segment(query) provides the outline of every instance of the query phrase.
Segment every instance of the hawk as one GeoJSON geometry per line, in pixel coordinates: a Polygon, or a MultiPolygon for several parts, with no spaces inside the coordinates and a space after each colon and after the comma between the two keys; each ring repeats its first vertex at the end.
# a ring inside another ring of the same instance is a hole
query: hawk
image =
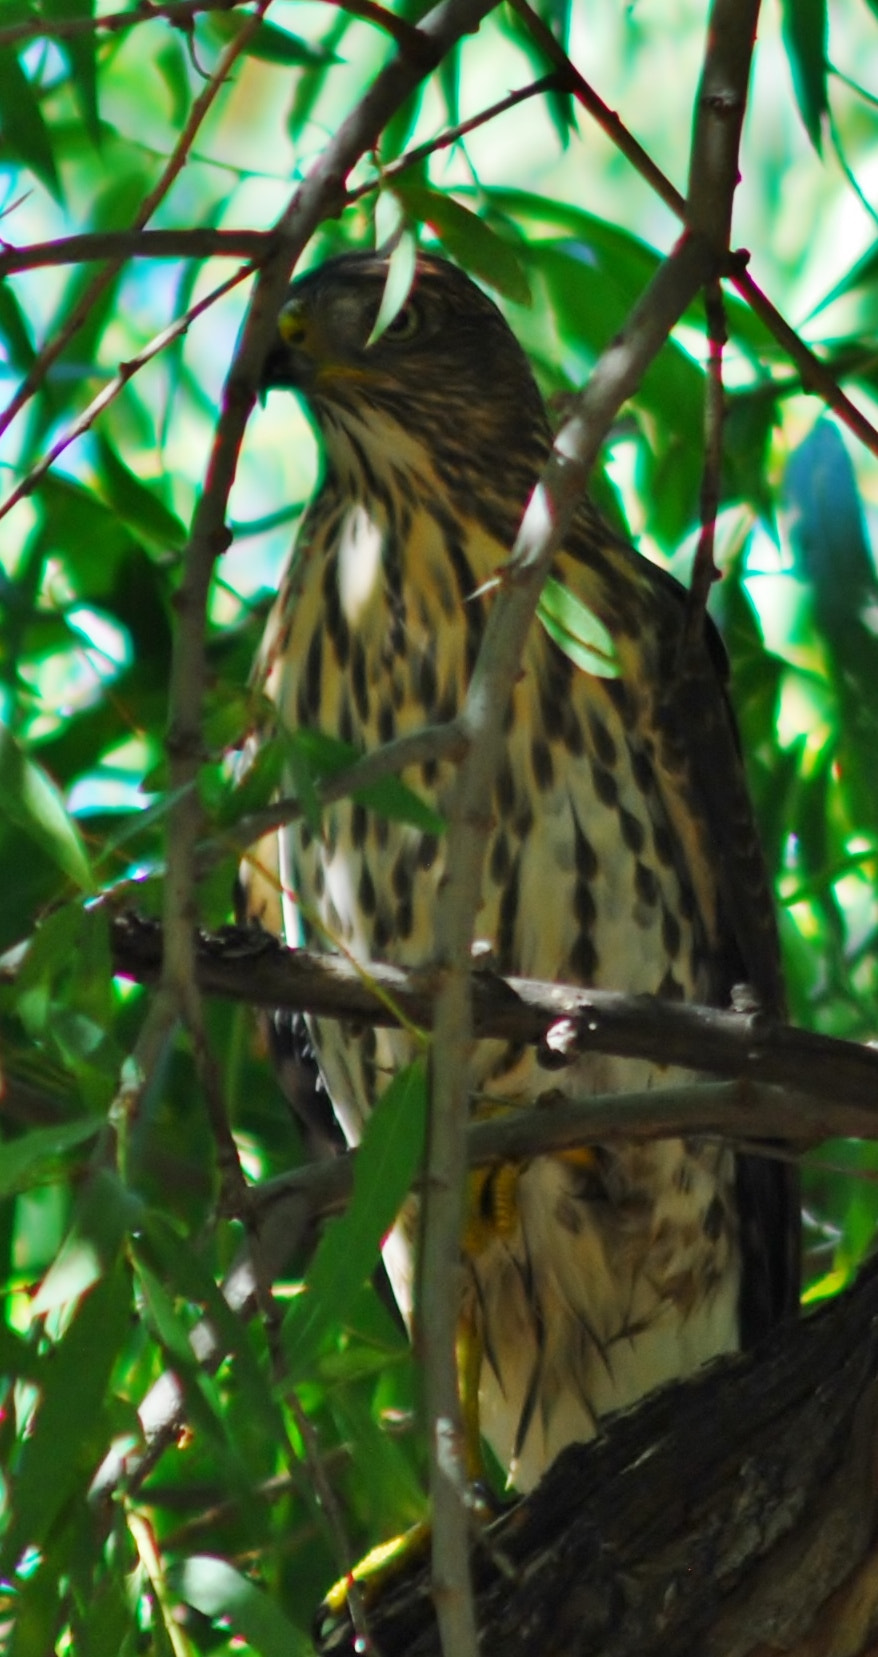
{"type": "MultiPolygon", "coordinates": [[[[324,465],[270,619],[256,673],[283,726],[328,732],[365,751],[456,714],[465,695],[491,602],[491,591],[552,445],[550,422],[527,359],[497,306],[456,266],[421,252],[410,294],[386,329],[372,338],[389,268],[385,254],[334,257],[293,283],[264,372],[265,388],[288,387],[302,396],[319,433],[324,465]]],[[[773,908],[751,813],[719,639],[710,623],[684,653],[685,592],[615,532],[584,498],[552,571],[611,637],[615,671],[587,672],[535,621],[509,704],[476,930],[501,973],[725,1006],[744,980],[769,1012],[784,1006],[773,908]]],[[[763,1334],[797,1302],[798,1206],[794,1174],[782,1162],[742,1155],[715,1141],[682,1138],[594,1146],[492,1170],[472,1179],[461,1320],[476,1367],[480,1427],[519,1490],[531,1488],[565,1444],[591,1437],[601,1416],[763,1334]]],[[[356,959],[416,967],[430,963],[444,840],[345,800],[326,809],[319,835],[303,819],[277,836],[288,940],[335,944],[356,959]]],[[[658,1063],[589,1054],[548,1077],[533,1047],[488,1041],[478,1046],[473,1073],[473,1111],[528,1105],[551,1085],[576,1096],[647,1088],[676,1078],[658,1063]]],[[[325,1084],[348,1143],[355,1144],[378,1094],[413,1055],[408,1034],[312,1018],[309,1027],[325,1084]]],[[[405,771],[402,778],[444,811],[454,779],[453,763],[440,757],[405,771]]],[[[411,1224],[388,1245],[388,1268],[402,1308],[410,1314],[411,1224]]],[[[270,899],[254,885],[250,913],[275,926],[270,899]]]]}

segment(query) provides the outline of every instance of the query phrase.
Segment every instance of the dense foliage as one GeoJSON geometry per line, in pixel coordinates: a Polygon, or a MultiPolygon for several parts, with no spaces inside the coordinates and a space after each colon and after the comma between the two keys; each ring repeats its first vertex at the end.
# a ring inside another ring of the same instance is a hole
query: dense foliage
{"type": "MultiPolygon", "coordinates": [[[[0,1328],[3,1600],[0,1613],[14,1655],[213,1651],[304,1652],[316,1594],[339,1572],[339,1555],[305,1455],[313,1431],[354,1551],[416,1519],[424,1507],[415,1368],[397,1323],[368,1281],[380,1236],[417,1155],[417,1077],[390,1103],[373,1143],[381,1202],[363,1177],[346,1220],[331,1222],[301,1295],[304,1250],[277,1293],[284,1320],[238,1327],[215,1292],[243,1234],[219,1198],[216,1112],[205,1107],[205,1076],[214,1076],[246,1176],[261,1181],[302,1161],[300,1133],[276,1086],[260,1026],[247,1005],[205,1003],[201,1049],[170,1020],[144,1027],[152,991],[113,978],[108,926],[121,907],[160,914],[171,789],[165,741],[176,587],[225,378],[247,300],[250,255],[344,119],[425,8],[279,1],[253,8],[176,0],[114,13],[90,0],[3,0],[0,4],[0,176],[5,245],[22,251],[0,289],[2,485],[0,544],[0,807],[3,1078],[0,1237],[5,1316],[0,1328]],[[181,1379],[191,1432],[162,1455],[147,1479],[96,1503],[88,1488],[108,1448],[139,1444],[138,1404],[168,1367],[181,1379]],[[213,1375],[196,1363],[188,1335],[209,1307],[232,1354],[213,1375]],[[38,244],[88,232],[89,248],[44,252],[38,244]],[[161,248],[143,229],[183,233],[161,248]]],[[[878,588],[868,535],[877,481],[874,458],[827,410],[771,328],[728,289],[724,447],[713,607],[732,657],[734,692],[762,832],[777,891],[793,1021],[856,1041],[872,1039],[878,1014],[878,588]]],[[[308,261],[400,230],[399,281],[414,237],[436,242],[497,294],[559,409],[618,329],[678,231],[672,210],[559,80],[446,144],[441,135],[556,67],[526,5],[501,6],[398,109],[308,249],[308,261]]],[[[873,0],[777,0],[763,9],[734,226],[757,280],[870,418],[876,396],[875,213],[868,199],[878,164],[878,7],[873,0]]],[[[275,779],[270,757],[243,788],[227,756],[251,721],[248,669],[316,462],[310,430],[291,398],[275,396],[252,416],[230,503],[230,542],[211,588],[199,800],[203,818],[197,913],[207,928],[228,921],[244,814],[267,802],[275,779]]],[[[595,487],[607,511],[628,525],[643,551],[686,579],[697,537],[703,467],[707,324],[693,306],[615,425],[595,487]]],[[[707,10],[695,0],[653,0],[630,7],[542,0],[541,22],[681,190],[707,10]]],[[[872,1147],[837,1142],[810,1158],[807,1279],[814,1297],[844,1281],[869,1245],[878,1211],[872,1147]]]]}

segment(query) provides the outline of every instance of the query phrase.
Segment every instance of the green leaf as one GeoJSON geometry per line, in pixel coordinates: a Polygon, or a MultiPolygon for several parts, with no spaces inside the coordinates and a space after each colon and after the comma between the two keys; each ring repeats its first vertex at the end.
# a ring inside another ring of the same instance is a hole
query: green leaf
{"type": "Polygon", "coordinates": [[[106,1435],[100,1431],[104,1400],[112,1370],[129,1330],[130,1291],[127,1273],[121,1261],[82,1301],[72,1323],[44,1366],[41,1395],[29,1434],[23,1446],[12,1493],[12,1517],[3,1545],[0,1566],[6,1573],[14,1567],[27,1546],[41,1546],[82,1479],[94,1470],[106,1435]]]}
{"type": "MultiPolygon", "coordinates": [[[[214,1280],[180,1232],[162,1215],[153,1210],[144,1215],[137,1250],[139,1257],[151,1258],[178,1295],[195,1304],[203,1306],[227,1354],[234,1354],[237,1380],[247,1404],[250,1418],[260,1423],[268,1441],[282,1442],[283,1422],[267,1381],[257,1363],[240,1319],[234,1313],[214,1280]]],[[[189,1362],[193,1356],[189,1347],[189,1362]]]]}
{"type": "Polygon", "coordinates": [[[26,1342],[0,1319],[0,1376],[17,1380],[27,1380],[37,1384],[42,1375],[45,1362],[44,1358],[37,1354],[33,1346],[26,1342]]]}
{"type": "Polygon", "coordinates": [[[822,121],[828,111],[826,50],[828,34],[827,0],[781,0],[782,35],[790,66],[796,99],[803,122],[813,145],[818,154],[822,151],[822,121]]]}
{"type": "Polygon", "coordinates": [[[188,540],[186,528],[172,511],[168,509],[152,488],[142,482],[121,459],[109,441],[102,433],[97,433],[96,440],[99,473],[104,494],[109,504],[132,529],[164,550],[182,551],[188,540]]]}
{"type": "Polygon", "coordinates": [[[7,1196],[19,1192],[48,1179],[56,1177],[69,1152],[93,1139],[102,1126],[98,1119],[61,1123],[55,1126],[31,1130],[20,1138],[4,1141],[0,1155],[0,1195],[7,1196]]]}
{"type": "Polygon", "coordinates": [[[594,613],[560,582],[550,577],[543,588],[537,609],[538,618],[549,635],[564,653],[579,667],[591,675],[604,678],[617,678],[620,671],[615,645],[610,634],[594,613]]]}
{"type": "Polygon", "coordinates": [[[224,1560],[214,1556],[196,1555],[169,1573],[170,1583],[183,1600],[205,1616],[226,1621],[233,1632],[262,1657],[313,1657],[313,1646],[305,1634],[285,1617],[272,1598],[224,1560]]]}
{"type": "MultiPolygon", "coordinates": [[[[406,823],[427,833],[440,834],[445,830],[445,821],[413,790],[396,777],[388,777],[377,783],[351,791],[352,798],[385,817],[406,823]]],[[[301,729],[290,734],[288,740],[297,756],[296,793],[303,769],[313,794],[319,828],[319,809],[314,783],[324,777],[330,777],[352,765],[362,756],[353,746],[321,732],[301,729]]]]}
{"type": "Polygon", "coordinates": [[[376,241],[380,246],[394,234],[397,238],[389,259],[386,279],[378,312],[366,346],[378,340],[403,307],[409,295],[414,278],[417,252],[417,243],[411,230],[395,228],[389,232],[385,229],[382,233],[380,209],[391,193],[383,191],[376,204],[376,241]]]}
{"type": "Polygon", "coordinates": [[[94,891],[94,882],[84,843],[62,800],[60,793],[45,771],[27,756],[15,741],[7,727],[0,725],[0,813],[31,836],[77,886],[88,892],[94,891]]]}
{"type": "Polygon", "coordinates": [[[381,1245],[421,1164],[426,1127],[427,1095],[425,1060],[418,1058],[395,1076],[369,1118],[355,1162],[353,1195],[344,1217],[329,1222],[306,1275],[303,1292],[292,1304],[284,1322],[284,1345],[297,1376],[309,1366],[332,1329],[342,1324],[377,1262],[381,1245]]]}
{"type": "Polygon", "coordinates": [[[828,294],[812,309],[807,320],[812,320],[831,305],[838,299],[849,293],[873,289],[878,275],[878,242],[873,242],[871,246],[857,259],[846,275],[833,285],[828,294]]]}
{"type": "Polygon", "coordinates": [[[0,50],[0,131],[10,151],[29,167],[58,201],[62,199],[61,185],[56,167],[49,128],[44,120],[38,99],[31,82],[24,72],[13,50],[0,50]]]}
{"type": "MultiPolygon", "coordinates": [[[[339,61],[335,54],[325,47],[317,46],[288,31],[266,22],[260,22],[248,41],[243,53],[262,61],[287,67],[313,67],[339,61]]],[[[252,14],[242,10],[224,13],[215,12],[201,20],[201,28],[218,43],[223,45],[236,39],[245,27],[249,26],[252,14]]]]}
{"type": "Polygon", "coordinates": [[[393,187],[413,218],[430,226],[456,261],[514,302],[524,305],[531,304],[531,291],[524,267],[513,245],[499,235],[475,213],[451,196],[438,193],[409,175],[403,175],[393,187]]]}
{"type": "Polygon", "coordinates": [[[67,1305],[92,1289],[109,1270],[127,1233],[139,1223],[143,1205],[109,1169],[99,1169],[85,1185],[78,1197],[70,1229],[32,1303],[32,1314],[41,1315],[54,1308],[67,1305]]]}
{"type": "Polygon", "coordinates": [[[30,369],[35,355],[35,351],[31,329],[27,315],[15,295],[10,282],[0,284],[0,332],[7,343],[9,363],[22,374],[30,369]]]}
{"type": "MultiPolygon", "coordinates": [[[[101,144],[101,130],[98,106],[97,57],[97,30],[88,29],[58,41],[58,47],[68,62],[78,101],[87,131],[95,147],[99,149],[101,144]]],[[[95,0],[41,0],[40,13],[48,20],[93,19],[95,11],[95,0]]]]}

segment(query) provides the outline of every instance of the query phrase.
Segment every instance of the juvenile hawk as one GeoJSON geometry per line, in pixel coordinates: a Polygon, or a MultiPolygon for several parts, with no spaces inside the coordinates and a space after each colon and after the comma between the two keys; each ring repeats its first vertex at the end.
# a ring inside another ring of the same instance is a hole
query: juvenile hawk
{"type": "MultiPolygon", "coordinates": [[[[290,387],[304,398],[320,434],[325,463],[269,625],[257,674],[286,726],[331,732],[364,751],[457,713],[467,686],[491,602],[490,579],[505,560],[551,444],[549,421],[527,360],[498,309],[458,268],[422,253],[411,295],[384,334],[370,343],[388,269],[380,253],[336,257],[293,284],[264,374],[266,387],[290,387]]],[[[732,985],[746,979],[768,1011],[783,1007],[775,925],[726,692],[723,650],[711,626],[680,669],[684,592],[610,529],[584,499],[553,571],[605,626],[615,646],[617,677],[582,672],[535,622],[511,700],[477,927],[503,973],[728,1006],[732,985]]],[[[479,1352],[481,1427],[519,1489],[530,1488],[565,1444],[592,1436],[598,1417],[762,1334],[796,1301],[798,1210],[794,1177],[782,1163],[739,1156],[717,1143],[676,1139],[538,1157],[516,1170],[495,1170],[473,1182],[463,1317],[479,1352]]],[[[377,816],[347,800],[327,810],[320,838],[302,821],[279,836],[281,878],[321,920],[318,946],[333,938],[355,957],[417,967],[431,961],[443,839],[377,816]]],[[[656,1063],[590,1055],[547,1077],[532,1048],[494,1042],[477,1047],[473,1103],[528,1104],[550,1085],[577,1094],[640,1089],[675,1079],[656,1063]]],[[[406,1033],[310,1020],[325,1084],[348,1141],[355,1144],[375,1097],[412,1054],[406,1033]]],[[[454,775],[451,763],[430,761],[403,778],[444,810],[454,775]]],[[[389,1267],[401,1304],[408,1311],[408,1269],[398,1250],[389,1267]]]]}

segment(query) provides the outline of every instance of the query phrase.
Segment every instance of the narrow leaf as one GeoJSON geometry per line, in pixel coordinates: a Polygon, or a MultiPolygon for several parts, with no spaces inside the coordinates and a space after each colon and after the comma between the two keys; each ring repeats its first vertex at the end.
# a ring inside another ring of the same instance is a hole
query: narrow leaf
{"type": "Polygon", "coordinates": [[[43,1389],[32,1427],[24,1444],[12,1494],[12,1519],[4,1541],[0,1565],[6,1572],[15,1566],[26,1546],[41,1546],[80,1481],[95,1465],[95,1437],[112,1368],[129,1331],[130,1294],[127,1275],[121,1263],[83,1299],[75,1318],[44,1368],[43,1389]]]}
{"type": "Polygon", "coordinates": [[[828,111],[826,50],[828,31],[827,0],[781,0],[782,35],[789,62],[796,99],[803,122],[817,154],[822,150],[822,121],[828,111]]]}
{"type": "MultiPolygon", "coordinates": [[[[413,790],[396,777],[388,777],[375,784],[353,790],[351,798],[393,820],[402,821],[427,833],[442,834],[445,828],[444,819],[413,790]]],[[[312,789],[319,822],[319,808],[314,783],[324,777],[329,777],[353,764],[362,756],[353,746],[320,732],[301,729],[290,735],[289,740],[299,768],[304,768],[312,789]]],[[[296,770],[297,793],[302,770],[296,770]]]]}
{"type": "Polygon", "coordinates": [[[98,432],[95,440],[103,492],[109,504],[130,527],[164,550],[180,551],[186,545],[187,532],[181,521],[164,503],[153,489],[143,482],[124,463],[104,435],[98,432]]]}
{"type": "Polygon", "coordinates": [[[213,1556],[195,1555],[178,1570],[170,1573],[170,1581],[184,1601],[206,1616],[226,1620],[233,1632],[262,1657],[313,1657],[313,1648],[305,1633],[287,1619],[268,1595],[224,1560],[213,1556]]]}
{"type": "Polygon", "coordinates": [[[61,201],[62,193],[52,148],[50,133],[42,115],[40,104],[31,82],[23,71],[13,50],[0,50],[0,130],[9,150],[31,169],[56,199],[61,201]]]}
{"type": "Polygon", "coordinates": [[[481,218],[454,198],[437,192],[406,175],[396,182],[395,189],[413,217],[431,227],[455,259],[514,302],[525,305],[531,304],[531,292],[525,271],[511,243],[503,239],[481,218]]]}
{"type": "Polygon", "coordinates": [[[31,836],[77,886],[87,891],[94,890],[93,877],[84,844],[73,821],[67,812],[59,791],[44,770],[27,756],[15,741],[7,727],[0,726],[0,813],[31,836]]]}
{"type": "Polygon", "coordinates": [[[44,1182],[57,1175],[68,1152],[93,1139],[102,1125],[100,1121],[86,1119],[33,1130],[19,1138],[5,1141],[0,1152],[0,1196],[8,1196],[44,1182]]]}
{"type": "MultiPolygon", "coordinates": [[[[313,67],[339,61],[327,48],[313,45],[299,36],[266,22],[261,22],[250,37],[244,50],[245,54],[268,63],[289,67],[313,67]]],[[[221,44],[234,40],[250,22],[252,14],[243,11],[212,14],[203,20],[202,28],[221,44]]]]}
{"type": "MultiPolygon", "coordinates": [[[[95,147],[100,148],[101,134],[98,105],[97,64],[97,33],[92,28],[59,41],[59,48],[68,61],[72,80],[86,128],[95,147]]],[[[48,19],[92,19],[95,12],[95,0],[41,0],[40,13],[48,19]]]]}
{"type": "Polygon", "coordinates": [[[332,1328],[342,1323],[377,1262],[381,1243],[392,1226],[405,1195],[414,1179],[423,1157],[427,1105],[426,1064],[420,1058],[395,1075],[369,1119],[356,1160],[352,1200],[343,1217],[328,1224],[306,1276],[303,1294],[292,1303],[284,1324],[284,1344],[297,1374],[312,1361],[332,1328]]]}
{"type": "Polygon", "coordinates": [[[549,578],[542,591],[537,610],[539,619],[548,634],[565,654],[584,671],[597,677],[616,678],[620,671],[615,647],[610,634],[595,614],[559,581],[549,578]]]}
{"type": "Polygon", "coordinates": [[[415,272],[417,246],[413,232],[402,229],[390,256],[383,294],[376,319],[367,342],[367,346],[377,341],[402,310],[410,293],[415,272]]]}

